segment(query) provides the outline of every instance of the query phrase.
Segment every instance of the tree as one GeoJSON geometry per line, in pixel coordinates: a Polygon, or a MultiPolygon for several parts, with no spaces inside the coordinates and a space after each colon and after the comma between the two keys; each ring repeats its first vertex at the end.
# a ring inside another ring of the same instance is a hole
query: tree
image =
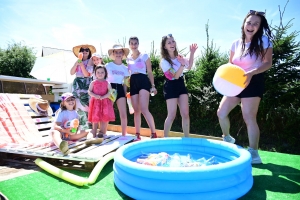
{"type": "Polygon", "coordinates": [[[30,72],[35,62],[36,57],[33,51],[33,48],[25,46],[20,43],[14,43],[12,44],[8,44],[8,45],[7,49],[1,49],[0,47],[0,74],[3,75],[14,76],[28,78],[33,78],[30,74],[30,72]]]}

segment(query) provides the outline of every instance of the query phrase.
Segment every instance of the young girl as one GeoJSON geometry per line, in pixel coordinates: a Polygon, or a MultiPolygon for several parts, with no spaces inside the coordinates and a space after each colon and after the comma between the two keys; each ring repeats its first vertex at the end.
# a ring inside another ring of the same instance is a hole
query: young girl
{"type": "Polygon", "coordinates": [[[122,63],[122,60],[127,58],[126,57],[128,56],[129,50],[128,48],[124,48],[123,46],[119,44],[115,44],[112,49],[109,49],[108,52],[109,56],[113,61],[105,65],[108,73],[108,77],[107,82],[108,80],[111,84],[112,88],[113,88],[117,91],[117,95],[116,102],[118,108],[121,121],[122,133],[123,137],[124,136],[126,135],[127,121],[126,100],[125,95],[127,91],[127,87],[126,84],[123,84],[125,78],[129,76],[129,72],[127,67],[122,63]]]}
{"type": "Polygon", "coordinates": [[[63,93],[61,97],[60,112],[58,112],[58,116],[56,118],[52,132],[52,136],[54,144],[58,147],[63,154],[66,155],[69,153],[68,142],[66,141],[71,140],[77,140],[86,136],[89,133],[83,130],[79,132],[81,133],[77,133],[79,129],[75,129],[75,132],[72,131],[72,128],[67,126],[65,122],[70,122],[70,121],[75,119],[79,120],[79,116],[75,109],[76,109],[76,105],[75,98],[72,93],[63,93]]]}
{"type": "Polygon", "coordinates": [[[72,92],[74,96],[76,99],[77,111],[80,116],[81,122],[80,120],[81,129],[85,130],[89,128],[87,121],[88,119],[88,114],[89,98],[88,91],[89,85],[92,80],[91,76],[93,73],[93,66],[89,66],[88,64],[91,57],[92,53],[96,52],[96,50],[94,46],[85,44],[87,45],[81,45],[73,47],[73,52],[76,57],[78,57],[78,54],[82,52],[83,56],[82,60],[77,60],[73,66],[70,71],[71,76],[72,75],[76,74],[76,77],[73,82],[72,88],[72,92]]]}
{"type": "Polygon", "coordinates": [[[251,9],[244,19],[242,27],[242,38],[239,39],[233,42],[230,55],[229,62],[239,66],[245,70],[247,78],[246,83],[247,87],[238,95],[235,97],[231,97],[223,96],[218,109],[217,113],[223,136],[223,140],[230,143],[235,143],[235,139],[229,135],[230,123],[228,116],[231,110],[241,103],[242,115],[247,127],[249,142],[249,151],[252,157],[252,164],[258,164],[262,163],[261,159],[257,151],[259,142],[260,133],[256,118],[260,102],[264,92],[264,72],[271,68],[272,64],[272,34],[265,16],[265,12],[258,12],[251,9]]]}
{"type": "Polygon", "coordinates": [[[95,69],[97,66],[104,65],[106,64],[103,61],[103,60],[102,56],[98,53],[93,53],[91,57],[88,65],[94,66],[93,67],[93,72],[92,74],[93,80],[96,80],[96,77],[94,71],[95,73],[95,69]]]}
{"type": "Polygon", "coordinates": [[[129,37],[129,46],[132,52],[128,57],[126,61],[131,75],[130,80],[130,94],[132,105],[134,109],[134,121],[136,133],[137,140],[140,140],[141,117],[141,113],[143,114],[146,120],[151,131],[151,138],[157,138],[155,129],[155,125],[153,117],[148,108],[149,104],[149,96],[150,92],[157,93],[154,82],[154,79],[152,71],[151,62],[149,56],[145,54],[140,53],[138,49],[139,41],[137,37],[129,37]]]}
{"type": "Polygon", "coordinates": [[[162,37],[161,48],[161,53],[162,59],[160,65],[164,73],[166,78],[163,89],[164,95],[167,105],[168,114],[164,126],[164,136],[167,137],[177,112],[177,105],[179,106],[180,112],[182,119],[182,127],[185,137],[189,137],[190,120],[189,117],[189,110],[187,90],[184,82],[183,75],[183,70],[185,69],[190,70],[193,64],[194,54],[198,47],[197,44],[192,44],[190,47],[190,56],[189,60],[186,59],[179,55],[177,50],[176,43],[172,35],[170,33],[169,35],[162,37]]]}
{"type": "Polygon", "coordinates": [[[107,77],[107,71],[105,67],[103,66],[97,66],[95,69],[95,74],[96,80],[92,81],[89,87],[89,88],[88,92],[91,97],[89,111],[88,120],[93,123],[93,127],[92,132],[94,136],[95,137],[96,137],[97,129],[99,121],[100,123],[100,131],[98,135],[97,135],[100,139],[101,138],[106,134],[108,122],[111,121],[115,121],[115,116],[113,106],[113,102],[108,98],[110,95],[111,86],[109,82],[105,80],[107,77]]]}

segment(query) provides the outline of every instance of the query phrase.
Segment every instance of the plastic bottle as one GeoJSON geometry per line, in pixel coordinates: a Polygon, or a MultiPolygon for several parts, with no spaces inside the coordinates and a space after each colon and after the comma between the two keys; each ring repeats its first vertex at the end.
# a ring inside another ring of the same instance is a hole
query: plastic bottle
{"type": "Polygon", "coordinates": [[[126,94],[128,107],[129,109],[129,113],[132,114],[134,113],[134,110],[132,106],[131,100],[130,93],[128,93],[126,94]]]}

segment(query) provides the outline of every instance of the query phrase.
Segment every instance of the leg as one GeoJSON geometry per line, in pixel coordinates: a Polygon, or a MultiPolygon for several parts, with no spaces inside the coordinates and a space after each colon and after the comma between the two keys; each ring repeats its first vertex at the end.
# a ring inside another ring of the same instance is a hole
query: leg
{"type": "Polygon", "coordinates": [[[122,131],[122,135],[125,136],[127,132],[127,116],[126,107],[127,109],[126,102],[126,98],[124,97],[120,98],[119,98],[116,103],[117,103],[118,108],[119,112],[119,114],[121,122],[122,131]]]}
{"type": "Polygon", "coordinates": [[[188,100],[188,96],[187,94],[183,94],[179,96],[178,103],[182,119],[182,126],[183,132],[185,136],[185,137],[189,137],[190,127],[189,109],[188,100]]]}
{"type": "Polygon", "coordinates": [[[97,121],[96,123],[92,123],[92,131],[91,132],[93,133],[93,137],[96,137],[98,125],[97,121]]]}
{"type": "Polygon", "coordinates": [[[153,117],[149,110],[149,92],[146,90],[141,90],[139,93],[139,103],[141,111],[146,120],[149,127],[151,131],[151,133],[155,133],[156,132],[155,127],[155,125],[153,117]]]}
{"type": "Polygon", "coordinates": [[[235,97],[231,97],[223,96],[222,100],[221,101],[217,112],[217,116],[218,116],[221,129],[224,137],[229,135],[230,126],[230,122],[228,116],[228,115],[233,108],[240,102],[240,98],[235,97]]]}
{"type": "Polygon", "coordinates": [[[256,118],[260,101],[261,100],[260,97],[253,97],[249,98],[242,98],[241,103],[242,112],[245,123],[246,123],[249,141],[249,146],[254,149],[257,150],[258,148],[260,133],[256,118]]]}
{"type": "Polygon", "coordinates": [[[52,132],[51,130],[52,139],[54,144],[59,148],[59,144],[60,145],[62,141],[61,134],[59,131],[55,130],[53,130],[52,132]]]}
{"type": "Polygon", "coordinates": [[[136,133],[140,133],[141,121],[141,109],[139,103],[140,102],[139,99],[139,95],[137,94],[132,96],[131,97],[131,102],[134,109],[134,121],[136,132],[136,133]]]}
{"type": "Polygon", "coordinates": [[[84,130],[82,130],[78,133],[73,135],[70,135],[70,140],[77,140],[87,136],[88,132],[84,130]]]}
{"type": "Polygon", "coordinates": [[[174,98],[166,100],[167,106],[167,110],[168,112],[167,117],[164,124],[164,137],[168,137],[169,132],[171,128],[171,127],[176,115],[178,99],[177,98],[174,98]]]}
{"type": "Polygon", "coordinates": [[[101,125],[100,132],[104,134],[106,134],[107,130],[108,122],[105,122],[101,121],[100,123],[101,125]]]}

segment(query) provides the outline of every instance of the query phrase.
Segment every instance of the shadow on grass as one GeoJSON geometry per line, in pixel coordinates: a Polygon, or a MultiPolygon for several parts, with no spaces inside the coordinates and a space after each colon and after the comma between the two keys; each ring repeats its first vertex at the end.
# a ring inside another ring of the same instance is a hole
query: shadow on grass
{"type": "MultiPolygon", "coordinates": [[[[279,199],[278,195],[281,193],[285,194],[282,196],[288,196],[288,194],[300,194],[300,170],[288,166],[278,165],[271,163],[266,163],[268,164],[256,165],[253,166],[253,170],[258,171],[260,175],[256,175],[253,172],[254,183],[252,188],[246,195],[241,198],[241,200],[252,199],[258,199],[256,200],[265,199],[272,199],[279,199]],[[270,191],[271,193],[267,195],[267,191],[270,191]]],[[[288,198],[291,199],[293,198],[288,198]]]]}

